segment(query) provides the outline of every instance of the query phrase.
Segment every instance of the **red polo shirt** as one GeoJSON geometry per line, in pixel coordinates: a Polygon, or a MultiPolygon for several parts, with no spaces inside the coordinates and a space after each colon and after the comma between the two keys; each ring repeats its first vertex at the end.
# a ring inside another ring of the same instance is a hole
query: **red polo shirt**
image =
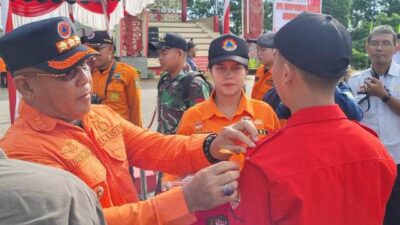
{"type": "Polygon", "coordinates": [[[240,196],[240,203],[230,214],[230,224],[294,225],[378,225],[382,224],[386,206],[396,175],[396,165],[376,136],[372,131],[347,119],[344,114],[337,105],[308,108],[301,110],[292,115],[285,128],[271,134],[261,141],[255,149],[250,151],[239,181],[240,196]]]}

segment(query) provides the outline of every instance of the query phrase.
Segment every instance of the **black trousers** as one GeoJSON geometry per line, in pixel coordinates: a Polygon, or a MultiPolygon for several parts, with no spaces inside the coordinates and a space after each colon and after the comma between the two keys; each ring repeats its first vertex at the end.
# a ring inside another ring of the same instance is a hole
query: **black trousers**
{"type": "Polygon", "coordinates": [[[400,164],[398,164],[397,167],[397,175],[393,189],[390,197],[386,207],[386,212],[384,221],[384,225],[400,225],[400,173],[399,175],[400,169],[400,164]]]}
{"type": "Polygon", "coordinates": [[[0,79],[0,83],[1,83],[0,85],[3,87],[7,87],[7,76],[5,75],[8,75],[4,72],[1,72],[0,79]]]}

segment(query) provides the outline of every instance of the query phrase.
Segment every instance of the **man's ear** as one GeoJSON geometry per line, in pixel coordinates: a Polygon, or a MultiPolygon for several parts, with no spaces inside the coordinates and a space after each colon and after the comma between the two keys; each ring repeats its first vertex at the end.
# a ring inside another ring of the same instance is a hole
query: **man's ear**
{"type": "Polygon", "coordinates": [[[282,69],[283,71],[283,83],[288,84],[292,82],[293,82],[293,81],[295,77],[295,72],[296,72],[293,67],[293,66],[286,62],[285,62],[282,69]]]}
{"type": "Polygon", "coordinates": [[[32,100],[34,99],[34,92],[30,84],[29,80],[30,79],[25,76],[21,75],[13,77],[13,81],[15,86],[18,91],[25,99],[32,100]]]}
{"type": "Polygon", "coordinates": [[[368,55],[368,39],[365,43],[364,47],[365,49],[365,51],[368,55]]]}
{"type": "Polygon", "coordinates": [[[177,49],[178,54],[180,57],[185,55],[185,52],[183,50],[179,49],[177,49]]]}

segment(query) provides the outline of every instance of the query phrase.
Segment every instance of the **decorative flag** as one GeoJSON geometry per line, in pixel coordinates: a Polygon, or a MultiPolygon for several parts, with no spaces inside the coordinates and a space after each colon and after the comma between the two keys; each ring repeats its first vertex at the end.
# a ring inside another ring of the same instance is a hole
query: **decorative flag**
{"type": "MultiPolygon", "coordinates": [[[[18,95],[16,89],[12,80],[11,74],[7,71],[7,80],[9,96],[9,101],[10,119],[11,123],[14,123],[14,121],[18,116],[18,106],[19,100],[18,95]]],[[[4,33],[7,33],[13,30],[13,24],[11,12],[10,1],[8,0],[1,0],[1,13],[4,31],[4,33]]]]}
{"type": "Polygon", "coordinates": [[[223,33],[226,34],[230,32],[230,28],[229,30],[230,24],[230,5],[229,7],[230,0],[224,0],[223,18],[223,33]]]}

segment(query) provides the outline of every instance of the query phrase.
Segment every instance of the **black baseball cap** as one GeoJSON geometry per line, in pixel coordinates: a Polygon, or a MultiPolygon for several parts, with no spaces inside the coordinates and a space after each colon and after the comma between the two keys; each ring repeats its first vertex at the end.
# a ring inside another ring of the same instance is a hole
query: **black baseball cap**
{"type": "Polygon", "coordinates": [[[275,35],[275,32],[268,31],[260,35],[260,36],[257,40],[257,45],[261,46],[262,47],[269,48],[273,48],[273,44],[274,44],[273,40],[275,35]]]}
{"type": "Polygon", "coordinates": [[[172,33],[166,33],[165,35],[160,38],[158,42],[152,42],[151,44],[158,49],[162,50],[163,49],[171,48],[175,48],[183,50],[185,52],[189,51],[188,50],[188,45],[186,41],[183,37],[178,34],[172,33]]]}
{"type": "Polygon", "coordinates": [[[93,55],[99,53],[81,44],[81,41],[70,19],[63,17],[55,17],[30,23],[19,27],[0,38],[0,49],[1,55],[8,69],[12,74],[18,70],[29,67],[35,67],[50,73],[59,74],[67,73],[72,69],[81,64],[84,60],[93,55]]]}
{"type": "Polygon", "coordinates": [[[90,46],[95,47],[105,44],[113,44],[113,41],[107,31],[95,31],[85,36],[84,41],[84,43],[90,46]]]}
{"type": "Polygon", "coordinates": [[[231,34],[225,34],[218,37],[211,42],[209,48],[208,55],[209,67],[212,65],[217,64],[223,61],[230,60],[235,61],[244,65],[247,66],[249,58],[247,45],[245,40],[235,35],[231,34]]]}
{"type": "Polygon", "coordinates": [[[350,34],[344,26],[338,21],[329,15],[311,13],[307,12],[303,12],[285,25],[275,34],[274,41],[274,47],[289,61],[297,67],[316,76],[334,79],[339,78],[345,73],[349,65],[352,54],[352,43],[350,34]]]}
{"type": "Polygon", "coordinates": [[[188,50],[195,47],[195,44],[192,42],[188,42],[187,47],[188,45],[188,50]]]}

